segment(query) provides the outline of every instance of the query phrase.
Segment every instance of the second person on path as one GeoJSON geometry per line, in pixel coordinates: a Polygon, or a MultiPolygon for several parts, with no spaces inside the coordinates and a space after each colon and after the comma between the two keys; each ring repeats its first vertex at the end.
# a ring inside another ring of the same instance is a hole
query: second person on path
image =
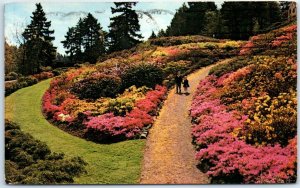
{"type": "Polygon", "coordinates": [[[186,76],[185,75],[183,82],[183,89],[184,87],[185,94],[189,94],[188,91],[188,87],[190,87],[189,84],[189,82],[186,76]]]}

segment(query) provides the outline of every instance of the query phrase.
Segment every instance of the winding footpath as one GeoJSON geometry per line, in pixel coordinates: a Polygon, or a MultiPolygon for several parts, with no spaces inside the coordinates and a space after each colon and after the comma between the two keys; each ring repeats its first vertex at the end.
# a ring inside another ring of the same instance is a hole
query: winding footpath
{"type": "MultiPolygon", "coordinates": [[[[190,95],[181,94],[183,95],[175,94],[175,89],[172,89],[169,94],[159,115],[150,131],[147,139],[141,175],[140,182],[142,184],[206,184],[210,183],[209,178],[196,167],[197,162],[195,159],[195,150],[192,144],[191,129],[191,120],[189,116],[189,110],[191,106],[193,95],[195,92],[200,80],[206,77],[210,69],[216,65],[212,65],[201,69],[189,75],[188,78],[190,85],[189,89],[190,95]]],[[[218,62],[217,64],[227,62],[229,59],[218,62]]]]}

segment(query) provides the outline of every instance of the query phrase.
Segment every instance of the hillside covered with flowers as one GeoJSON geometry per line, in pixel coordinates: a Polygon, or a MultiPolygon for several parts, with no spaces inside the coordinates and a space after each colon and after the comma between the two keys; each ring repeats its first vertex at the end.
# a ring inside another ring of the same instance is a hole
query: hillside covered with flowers
{"type": "Polygon", "coordinates": [[[210,75],[200,82],[191,107],[193,141],[197,150],[196,158],[199,162],[199,168],[203,170],[212,178],[212,182],[219,183],[290,183],[296,181],[297,161],[297,104],[296,91],[297,74],[296,51],[296,39],[297,25],[291,25],[270,32],[252,37],[241,49],[239,55],[226,64],[219,64],[210,71],[210,75]]]}
{"type": "Polygon", "coordinates": [[[77,136],[98,142],[111,142],[143,137],[145,137],[159,111],[165,98],[167,91],[174,83],[174,76],[178,71],[183,75],[187,75],[193,71],[213,63],[219,60],[237,55],[243,42],[238,41],[220,40],[199,36],[191,37],[168,37],[150,40],[133,49],[114,53],[103,59],[95,65],[88,65],[75,69],[71,69],[67,72],[53,79],[43,98],[43,111],[46,117],[52,122],[68,132],[77,136]]]}

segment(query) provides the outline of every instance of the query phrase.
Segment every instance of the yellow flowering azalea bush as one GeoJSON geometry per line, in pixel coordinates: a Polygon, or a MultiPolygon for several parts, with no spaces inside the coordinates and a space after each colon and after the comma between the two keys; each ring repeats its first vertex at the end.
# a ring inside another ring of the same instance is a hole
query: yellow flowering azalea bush
{"type": "Polygon", "coordinates": [[[289,140],[295,137],[297,130],[297,106],[296,91],[290,91],[286,93],[281,93],[276,97],[271,98],[269,95],[267,95],[257,98],[254,104],[248,112],[248,118],[245,122],[245,126],[242,134],[248,143],[259,145],[262,144],[262,145],[278,143],[282,145],[287,145],[289,140]]]}

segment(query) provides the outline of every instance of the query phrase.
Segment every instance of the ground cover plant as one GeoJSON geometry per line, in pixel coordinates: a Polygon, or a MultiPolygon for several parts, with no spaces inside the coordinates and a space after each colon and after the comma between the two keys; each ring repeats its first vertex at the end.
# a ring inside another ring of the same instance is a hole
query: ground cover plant
{"type": "MultiPolygon", "coordinates": [[[[143,137],[152,124],[161,106],[167,92],[167,89],[173,85],[174,76],[179,71],[185,75],[199,68],[210,64],[222,58],[229,57],[237,54],[243,42],[239,42],[224,40],[211,39],[198,36],[200,37],[193,37],[188,41],[195,39],[194,43],[186,43],[186,37],[176,37],[176,41],[182,41],[180,45],[170,46],[149,46],[149,41],[137,47],[135,53],[127,53],[128,51],[119,52],[109,56],[110,58],[102,61],[92,66],[88,65],[75,69],[70,70],[55,78],[51,82],[50,87],[44,95],[43,100],[43,111],[45,115],[49,120],[65,130],[77,136],[99,142],[112,142],[143,137]]],[[[162,41],[170,39],[159,40],[162,41]]]]}
{"type": "Polygon", "coordinates": [[[297,74],[295,42],[296,38],[296,28],[294,24],[265,34],[252,37],[240,52],[241,56],[233,59],[228,63],[219,65],[212,69],[209,76],[200,82],[191,107],[191,114],[193,125],[193,141],[197,149],[196,157],[199,161],[199,167],[212,177],[212,183],[290,183],[296,181],[297,157],[297,109],[296,86],[297,74]],[[254,41],[259,37],[261,44],[264,38],[270,48],[256,48],[258,44],[254,41]]]}
{"type": "Polygon", "coordinates": [[[83,173],[86,173],[85,168],[86,162],[81,159],[80,157],[66,158],[63,153],[53,153],[45,143],[35,139],[30,135],[21,131],[18,125],[8,120],[5,120],[5,168],[6,182],[10,184],[43,184],[74,183],[74,177],[79,176],[83,173]]]}

